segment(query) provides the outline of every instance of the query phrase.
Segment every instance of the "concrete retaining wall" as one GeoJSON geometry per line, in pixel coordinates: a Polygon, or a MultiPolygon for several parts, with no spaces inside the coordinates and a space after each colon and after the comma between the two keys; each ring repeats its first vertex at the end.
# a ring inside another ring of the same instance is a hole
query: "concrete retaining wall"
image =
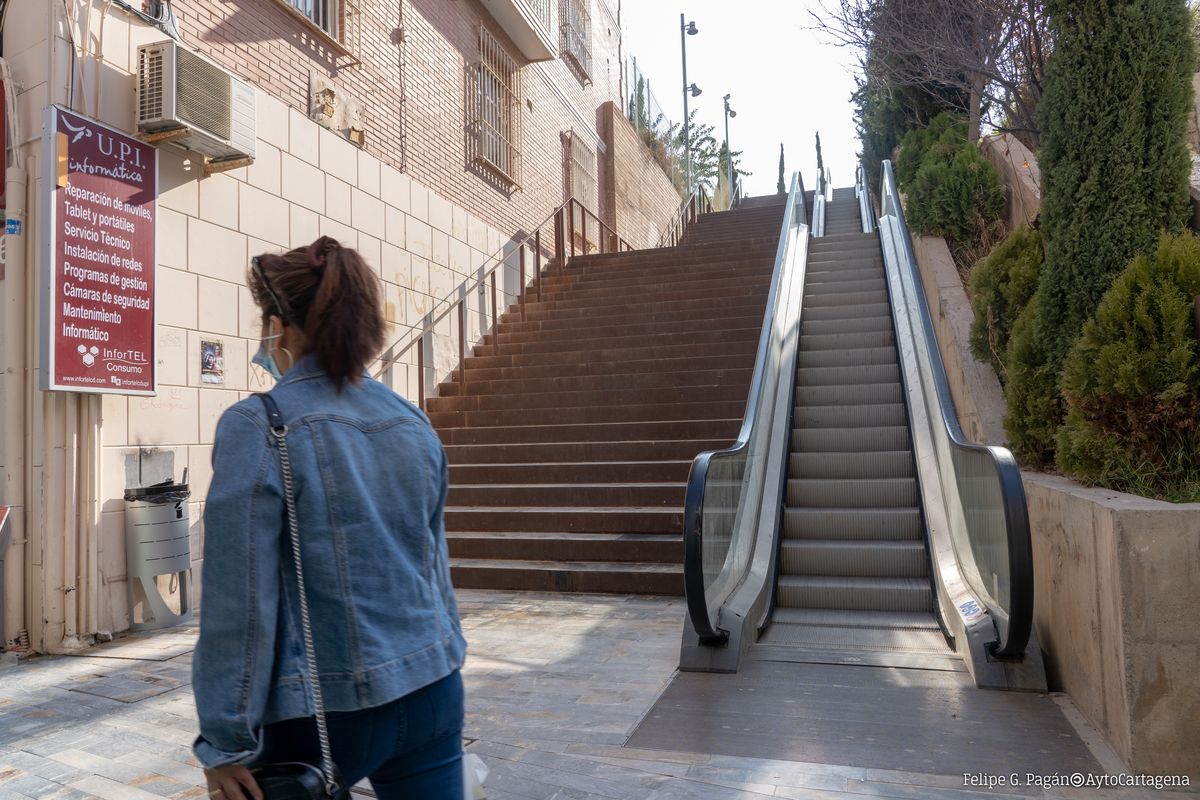
{"type": "MultiPolygon", "coordinates": [[[[1023,474],[1029,509],[1035,570],[1035,624],[1044,650],[1051,688],[1065,691],[1132,769],[1140,773],[1188,776],[1200,782],[1200,739],[1194,733],[1200,715],[1200,565],[1200,504],[1170,504],[1107,490],[1085,488],[1063,477],[1027,472],[1023,474]]],[[[939,344],[964,432],[975,441],[1003,444],[1001,387],[990,365],[977,362],[969,351],[968,338],[972,312],[944,241],[922,237],[914,245],[939,344]]]]}

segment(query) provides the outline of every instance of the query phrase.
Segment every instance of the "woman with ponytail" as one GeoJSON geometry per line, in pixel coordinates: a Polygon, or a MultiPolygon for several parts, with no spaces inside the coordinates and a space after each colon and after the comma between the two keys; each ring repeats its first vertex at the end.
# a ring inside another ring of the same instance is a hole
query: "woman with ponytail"
{"type": "Polygon", "coordinates": [[[263,799],[253,768],[283,762],[319,763],[322,753],[310,683],[297,573],[286,504],[290,487],[299,536],[304,590],[331,755],[344,787],[369,777],[378,798],[461,798],[463,691],[460,673],[465,647],[450,579],[443,519],[448,471],[444,449],[422,412],[365,373],[385,342],[378,280],[357,252],[323,236],[309,247],[252,259],[248,285],[262,315],[262,339],[253,361],[277,379],[267,398],[252,396],[227,409],[218,423],[213,452],[213,476],[206,503],[200,639],[193,660],[193,680],[201,732],[193,748],[208,777],[209,796],[221,800],[263,799]]]}

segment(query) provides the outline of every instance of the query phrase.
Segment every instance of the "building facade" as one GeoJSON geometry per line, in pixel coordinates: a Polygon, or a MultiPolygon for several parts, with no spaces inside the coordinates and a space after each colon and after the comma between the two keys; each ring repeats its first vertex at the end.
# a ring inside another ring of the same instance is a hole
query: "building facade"
{"type": "Polygon", "coordinates": [[[10,507],[11,542],[4,554],[0,646],[65,652],[130,626],[124,490],[188,474],[192,584],[198,587],[203,541],[202,517],[215,423],[226,407],[271,383],[251,362],[262,323],[244,282],[249,257],[309,243],[324,233],[360,250],[382,283],[396,368],[380,371],[396,390],[413,398],[422,382],[428,395],[457,361],[458,341],[450,318],[435,320],[450,298],[467,296],[463,341],[468,346],[487,332],[494,312],[475,279],[496,263],[500,314],[520,291],[522,241],[571,196],[633,246],[653,246],[668,228],[681,199],[623,116],[620,0],[175,0],[11,0],[1,3],[7,158],[0,394],[4,417],[0,438],[0,505],[10,507]],[[48,200],[56,188],[55,151],[41,134],[45,109],[52,105],[153,144],[157,154],[156,195],[153,199],[154,395],[44,390],[43,358],[53,313],[44,298],[54,261],[48,200]],[[187,62],[209,78],[227,73],[252,89],[250,154],[210,159],[175,129],[138,128],[151,95],[137,90],[151,64],[143,46],[170,40],[202,60],[187,62]],[[418,377],[414,332],[436,326],[418,377]]]}

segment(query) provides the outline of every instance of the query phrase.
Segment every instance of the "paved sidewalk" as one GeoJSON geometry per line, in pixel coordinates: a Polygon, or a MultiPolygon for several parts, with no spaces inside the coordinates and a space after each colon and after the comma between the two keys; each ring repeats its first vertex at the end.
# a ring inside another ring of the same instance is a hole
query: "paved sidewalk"
{"type": "MultiPolygon", "coordinates": [[[[464,625],[471,649],[465,673],[468,695],[467,748],[483,758],[492,771],[487,786],[490,800],[659,800],[755,798],[979,800],[1007,797],[1097,798],[1186,797],[1145,791],[1024,790],[1018,795],[963,790],[962,775],[933,775],[845,766],[624,748],[623,744],[673,677],[684,609],[681,600],[464,591],[459,593],[464,625]]],[[[0,671],[0,798],[139,800],[203,798],[202,778],[189,749],[197,728],[188,677],[195,627],[152,635],[126,636],[78,656],[39,658],[0,671]]]]}

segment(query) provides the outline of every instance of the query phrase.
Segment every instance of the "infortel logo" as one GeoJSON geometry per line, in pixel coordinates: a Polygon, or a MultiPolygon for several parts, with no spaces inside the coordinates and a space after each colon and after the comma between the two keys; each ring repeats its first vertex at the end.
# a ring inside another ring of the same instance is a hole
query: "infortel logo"
{"type": "Polygon", "coordinates": [[[89,368],[95,364],[96,358],[100,351],[97,347],[93,346],[89,348],[84,345],[79,345],[77,351],[80,353],[83,364],[89,368]]]}

